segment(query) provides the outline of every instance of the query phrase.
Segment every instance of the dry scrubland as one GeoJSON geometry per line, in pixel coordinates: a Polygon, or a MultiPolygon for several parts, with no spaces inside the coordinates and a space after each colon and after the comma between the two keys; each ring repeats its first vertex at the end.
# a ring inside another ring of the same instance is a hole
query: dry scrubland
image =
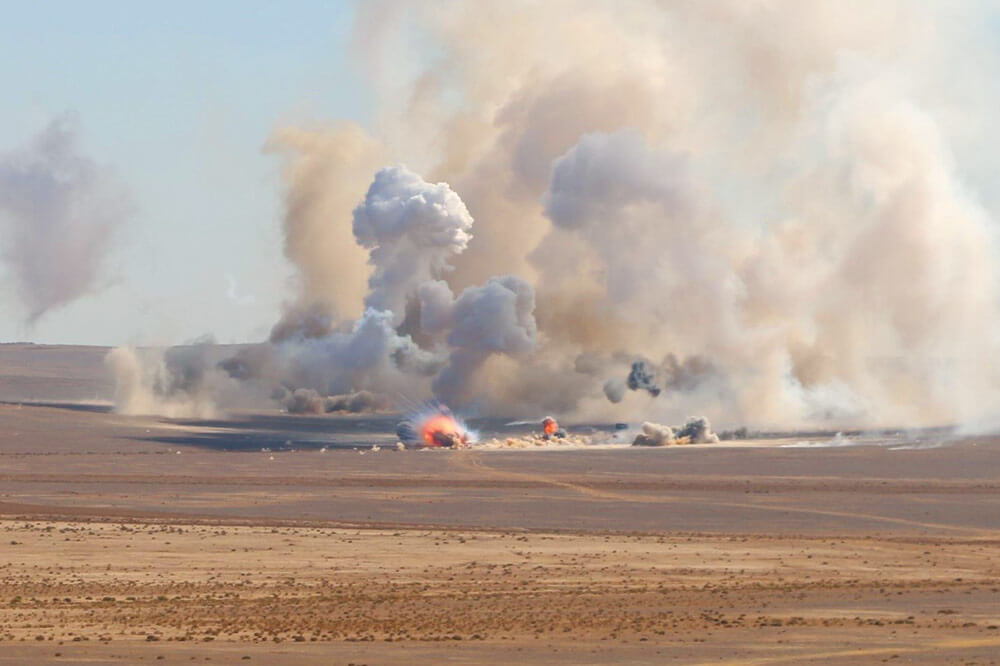
{"type": "MultiPolygon", "coordinates": [[[[0,664],[262,663],[267,664],[611,663],[838,664],[1000,664],[1000,446],[992,439],[819,449],[721,447],[701,450],[378,452],[349,449],[390,439],[385,420],[244,415],[224,421],[170,421],[115,416],[100,406],[0,404],[0,664]]],[[[77,399],[98,351],[60,350],[51,368],[5,348],[8,382],[58,402],[77,399]]]]}

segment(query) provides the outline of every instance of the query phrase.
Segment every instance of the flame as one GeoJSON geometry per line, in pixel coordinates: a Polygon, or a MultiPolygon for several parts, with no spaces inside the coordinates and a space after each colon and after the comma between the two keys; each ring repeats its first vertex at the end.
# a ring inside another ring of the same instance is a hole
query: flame
{"type": "Polygon", "coordinates": [[[552,435],[556,433],[559,428],[558,424],[554,418],[550,417],[545,417],[542,422],[543,431],[547,435],[552,435]]]}
{"type": "Polygon", "coordinates": [[[427,446],[436,447],[441,445],[440,441],[434,437],[437,434],[442,434],[450,438],[454,437],[464,441],[465,437],[464,432],[455,419],[448,415],[442,414],[435,414],[424,422],[421,431],[421,436],[424,442],[427,446]]]}

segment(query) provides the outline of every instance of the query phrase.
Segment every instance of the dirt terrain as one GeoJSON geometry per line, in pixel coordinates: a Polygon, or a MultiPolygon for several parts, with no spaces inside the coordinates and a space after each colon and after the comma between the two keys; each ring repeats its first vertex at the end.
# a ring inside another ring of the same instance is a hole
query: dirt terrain
{"type": "Polygon", "coordinates": [[[834,663],[1000,664],[1000,443],[992,437],[903,437],[888,443],[769,442],[762,445],[659,449],[394,451],[393,416],[300,417],[271,413],[240,413],[208,422],[120,416],[109,411],[106,380],[95,376],[102,350],[5,346],[0,426],[0,664],[260,663],[267,664],[597,663],[772,664],[834,663]]]}

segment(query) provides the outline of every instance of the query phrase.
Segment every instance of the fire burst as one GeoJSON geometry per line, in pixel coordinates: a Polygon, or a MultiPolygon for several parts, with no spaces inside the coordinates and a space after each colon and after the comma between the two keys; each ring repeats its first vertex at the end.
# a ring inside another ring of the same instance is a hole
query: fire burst
{"type": "Polygon", "coordinates": [[[467,447],[474,439],[474,433],[444,405],[439,403],[432,403],[407,416],[397,427],[397,434],[402,441],[409,446],[419,446],[453,448],[467,447]]]}

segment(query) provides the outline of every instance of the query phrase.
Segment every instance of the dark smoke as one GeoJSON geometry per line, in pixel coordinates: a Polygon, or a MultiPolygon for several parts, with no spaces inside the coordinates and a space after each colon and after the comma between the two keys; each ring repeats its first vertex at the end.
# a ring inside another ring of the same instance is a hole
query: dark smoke
{"type": "Polygon", "coordinates": [[[661,393],[661,388],[655,384],[656,377],[655,372],[646,361],[638,360],[633,363],[626,380],[627,387],[631,390],[645,390],[651,395],[655,397],[661,393]]]}
{"type": "Polygon", "coordinates": [[[648,360],[634,360],[625,381],[610,379],[603,385],[603,391],[608,400],[613,403],[619,403],[623,399],[626,388],[633,391],[644,390],[654,397],[659,396],[663,390],[682,392],[690,392],[696,390],[705,382],[720,375],[714,364],[704,356],[694,355],[681,361],[673,354],[668,354],[660,366],[654,366],[648,360]]]}

